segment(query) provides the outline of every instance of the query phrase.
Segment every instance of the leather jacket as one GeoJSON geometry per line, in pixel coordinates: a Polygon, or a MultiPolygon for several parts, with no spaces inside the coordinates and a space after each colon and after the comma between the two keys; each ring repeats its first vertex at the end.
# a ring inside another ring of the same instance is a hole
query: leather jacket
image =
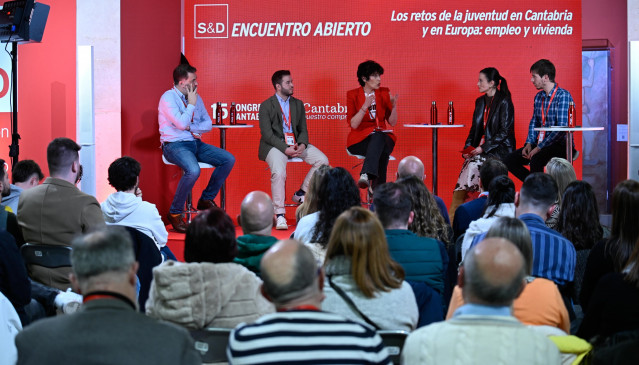
{"type": "MultiPolygon", "coordinates": [[[[508,154],[514,151],[516,144],[514,129],[514,107],[511,98],[504,95],[497,90],[491,103],[489,100],[490,108],[486,125],[485,138],[484,144],[482,144],[483,154],[489,156],[503,160],[508,154]]],[[[465,143],[464,148],[469,146],[478,147],[484,134],[483,119],[484,108],[486,103],[485,95],[476,99],[471,128],[465,143]]]]}

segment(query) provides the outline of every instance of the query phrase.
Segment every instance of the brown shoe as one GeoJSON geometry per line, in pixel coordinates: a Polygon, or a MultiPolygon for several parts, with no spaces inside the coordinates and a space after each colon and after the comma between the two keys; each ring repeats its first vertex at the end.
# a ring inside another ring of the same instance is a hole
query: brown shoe
{"type": "Polygon", "coordinates": [[[197,206],[197,210],[205,210],[213,207],[217,207],[216,203],[212,199],[210,200],[200,199],[198,202],[197,206]]]}
{"type": "Polygon", "coordinates": [[[187,225],[184,220],[182,214],[173,214],[169,213],[168,216],[168,220],[172,226],[175,231],[179,233],[186,233],[187,227],[187,225]]]}

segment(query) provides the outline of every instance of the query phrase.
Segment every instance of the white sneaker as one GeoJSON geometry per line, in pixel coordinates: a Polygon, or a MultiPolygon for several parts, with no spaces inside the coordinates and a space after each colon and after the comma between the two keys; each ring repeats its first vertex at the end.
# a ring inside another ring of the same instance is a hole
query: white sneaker
{"type": "Polygon", "coordinates": [[[366,173],[362,173],[357,183],[359,188],[361,189],[365,189],[369,187],[369,181],[368,177],[366,173]]]}
{"type": "Polygon", "coordinates": [[[286,219],[284,216],[278,216],[276,220],[276,229],[279,230],[288,230],[288,227],[286,219]]]}

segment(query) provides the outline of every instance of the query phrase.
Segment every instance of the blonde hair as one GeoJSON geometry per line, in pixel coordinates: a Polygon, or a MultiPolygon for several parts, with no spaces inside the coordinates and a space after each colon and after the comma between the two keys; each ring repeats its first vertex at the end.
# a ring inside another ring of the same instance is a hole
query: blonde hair
{"type": "Polygon", "coordinates": [[[360,207],[352,207],[345,211],[337,218],[328,242],[325,265],[333,258],[339,256],[345,256],[351,259],[351,273],[357,286],[365,297],[372,298],[377,291],[387,291],[401,287],[405,274],[403,268],[391,258],[388,247],[384,230],[377,217],[368,210],[360,207]]]}
{"type": "Polygon", "coordinates": [[[556,182],[558,186],[558,196],[557,200],[560,205],[566,188],[570,183],[577,180],[576,174],[572,164],[565,159],[557,157],[553,157],[546,165],[546,171],[556,182]]]}

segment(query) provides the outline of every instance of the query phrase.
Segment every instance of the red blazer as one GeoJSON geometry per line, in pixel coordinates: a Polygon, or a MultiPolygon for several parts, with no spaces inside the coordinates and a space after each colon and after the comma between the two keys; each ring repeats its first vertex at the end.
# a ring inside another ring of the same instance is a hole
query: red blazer
{"type": "MultiPolygon", "coordinates": [[[[351,120],[364,104],[365,98],[363,87],[347,91],[347,122],[350,129],[347,139],[347,146],[351,146],[365,139],[368,135],[372,133],[376,126],[375,120],[370,118],[369,113],[365,114],[360,124],[357,128],[353,129],[350,124],[351,120]]],[[[386,129],[390,128],[390,125],[387,126],[386,122],[390,116],[392,111],[392,104],[390,100],[389,88],[381,87],[375,92],[376,98],[376,110],[379,121],[382,128],[386,129]]],[[[396,139],[394,134],[388,133],[395,143],[396,139]]]]}

